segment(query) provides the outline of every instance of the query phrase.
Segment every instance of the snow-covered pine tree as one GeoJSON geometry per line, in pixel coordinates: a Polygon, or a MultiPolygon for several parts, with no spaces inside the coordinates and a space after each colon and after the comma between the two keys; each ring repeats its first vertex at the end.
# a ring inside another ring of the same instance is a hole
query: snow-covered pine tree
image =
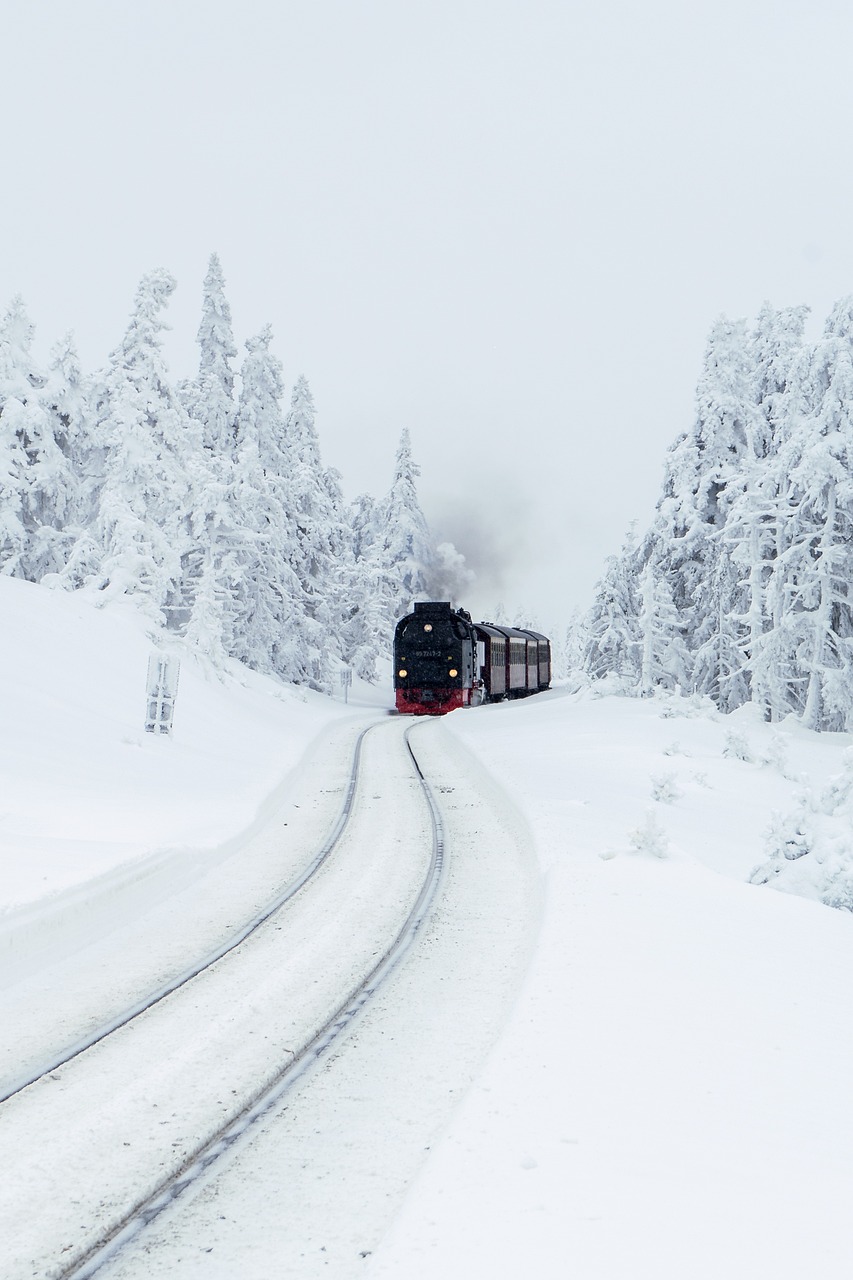
{"type": "Polygon", "coordinates": [[[236,453],[237,405],[234,394],[235,377],[231,362],[238,355],[232,332],[230,307],[225,296],[223,272],[217,255],[212,253],[203,287],[202,316],[197,336],[200,351],[198,378],[181,389],[182,401],[200,429],[204,452],[198,460],[195,500],[191,514],[191,544],[182,559],[180,594],[184,610],[187,639],[216,665],[235,649],[236,601],[245,567],[251,560],[251,536],[246,529],[239,506],[236,453]]]}
{"type": "Polygon", "coordinates": [[[283,440],[283,455],[288,484],[288,500],[295,530],[292,546],[292,567],[299,581],[307,615],[319,622],[333,646],[341,630],[349,584],[346,568],[351,555],[351,544],[343,510],[343,500],[337,475],[323,469],[315,420],[314,402],[307,379],[300,375],[293,389],[290,408],[285,420],[283,440]]]}
{"type": "Polygon", "coordinates": [[[590,638],[585,667],[593,674],[614,670],[635,644],[632,629],[638,626],[643,638],[641,689],[657,681],[648,639],[657,609],[650,604],[663,586],[678,611],[681,631],[690,640],[690,687],[711,696],[722,710],[732,710],[750,696],[772,720],[794,711],[816,730],[853,728],[853,502],[853,299],[845,299],[834,307],[821,341],[811,348],[803,344],[804,307],[777,312],[765,306],[748,341],[742,324],[719,321],[712,331],[697,395],[697,422],[670,450],[664,492],[651,528],[632,564],[627,554],[613,559],[588,619],[590,638]],[[614,582],[628,603],[612,628],[614,582]],[[631,570],[643,573],[642,600],[631,600],[631,570]]]}
{"type": "Polygon", "coordinates": [[[345,513],[351,556],[351,570],[341,633],[342,656],[360,677],[371,682],[376,679],[376,664],[379,659],[390,652],[388,621],[382,598],[376,587],[381,577],[378,542],[377,503],[370,494],[360,494],[350,505],[345,513]]]}
{"type": "Polygon", "coordinates": [[[21,299],[14,299],[0,325],[0,571],[35,582],[62,569],[74,539],[81,481],[75,470],[71,437],[79,424],[53,409],[57,380],[55,366],[49,378],[35,363],[31,351],[34,330],[21,299]]]}
{"type": "Polygon", "coordinates": [[[238,354],[233,335],[230,307],[226,298],[224,277],[218,256],[214,252],[209,259],[208,269],[203,285],[202,316],[197,336],[200,354],[197,380],[182,385],[181,397],[190,415],[201,424],[204,447],[217,458],[231,457],[234,451],[237,406],[234,391],[235,377],[232,365],[238,354]]]}
{"type": "Polygon", "coordinates": [[[30,464],[28,440],[41,435],[44,428],[32,419],[44,417],[36,398],[36,390],[43,382],[32,360],[31,351],[34,330],[21,297],[17,295],[10,304],[0,324],[0,572],[10,576],[27,577],[27,556],[31,549],[31,535],[27,518],[28,469],[30,464]]]}
{"type": "Polygon", "coordinates": [[[766,302],[762,307],[748,341],[750,361],[753,371],[754,397],[764,425],[755,429],[753,451],[756,457],[769,457],[778,453],[785,435],[785,425],[789,417],[791,392],[804,345],[804,327],[809,311],[805,305],[777,310],[766,302]]]}
{"type": "Polygon", "coordinates": [[[98,495],[103,476],[104,454],[92,429],[89,380],[83,374],[72,333],[68,333],[52,348],[45,384],[40,394],[40,400],[52,424],[52,434],[66,462],[67,484],[61,485],[62,501],[57,523],[61,535],[54,542],[53,569],[45,567],[40,581],[73,589],[81,585],[98,564],[99,556],[96,542],[92,532],[96,519],[98,495]]]}
{"type": "Polygon", "coordinates": [[[247,525],[241,506],[245,499],[243,477],[236,458],[207,455],[197,480],[195,501],[191,516],[191,546],[182,560],[182,596],[186,613],[185,633],[187,640],[215,666],[220,666],[225,658],[234,655],[241,646],[237,638],[243,624],[245,577],[256,563],[257,536],[247,525]]]}
{"type": "Polygon", "coordinates": [[[681,620],[674,606],[667,577],[660,570],[655,557],[651,556],[647,560],[641,574],[639,585],[640,607],[638,620],[639,630],[640,664],[639,692],[644,696],[650,696],[657,687],[669,689],[685,688],[688,674],[688,659],[681,629],[681,620]]]}
{"type": "Polygon", "coordinates": [[[163,358],[161,334],[166,326],[160,315],[176,285],[170,273],[159,268],[144,276],[138,288],[131,320],[121,344],[112,352],[96,408],[98,432],[106,450],[104,479],[99,498],[96,528],[101,554],[100,567],[89,581],[107,600],[127,593],[136,596],[143,607],[162,619],[166,606],[180,610],[181,602],[175,597],[182,575],[182,558],[191,546],[189,520],[202,449],[200,433],[172,390],[163,358]]]}
{"type": "Polygon", "coordinates": [[[396,457],[394,478],[389,493],[377,507],[374,539],[377,550],[381,577],[378,585],[390,634],[397,619],[407,613],[416,599],[430,597],[429,587],[434,557],[428,526],[417,497],[416,481],[421,471],[413,459],[409,431],[404,428],[396,457]]]}
{"type": "Polygon", "coordinates": [[[331,467],[324,472],[324,482],[328,493],[331,521],[328,542],[331,569],[330,604],[338,649],[343,662],[352,667],[361,679],[371,682],[377,679],[376,664],[388,647],[382,634],[383,626],[374,594],[375,578],[369,571],[370,551],[365,547],[366,561],[358,562],[355,552],[355,537],[350,512],[345,508],[339,473],[331,467]]]}
{"type": "Polygon", "coordinates": [[[785,606],[781,624],[795,644],[796,671],[790,681],[801,689],[803,722],[810,728],[845,729],[853,725],[853,618],[849,585],[853,577],[853,296],[836,304],[803,372],[795,420],[780,454],[780,468],[787,476],[787,546],[774,567],[775,590],[785,606]]]}
{"type": "Polygon", "coordinates": [[[692,690],[710,697],[721,710],[730,713],[749,699],[748,640],[744,622],[747,617],[743,583],[738,564],[727,541],[719,536],[716,541],[715,554],[708,566],[709,577],[704,586],[705,607],[700,644],[690,656],[692,690]]]}
{"type": "Polygon", "coordinates": [[[281,363],[270,350],[272,331],[268,325],[247,342],[237,420],[236,486],[245,529],[251,534],[249,563],[241,563],[241,579],[235,595],[235,656],[254,668],[276,674],[283,679],[329,690],[329,635],[322,625],[309,616],[301,583],[293,567],[298,555],[286,455],[283,444],[284,426],[281,410],[283,384],[281,363]]]}
{"type": "Polygon", "coordinates": [[[703,654],[698,668],[689,673],[693,689],[714,696],[713,691],[743,686],[737,674],[742,662],[742,604],[737,573],[722,535],[737,488],[763,436],[764,423],[755,403],[753,372],[745,322],[720,318],[711,329],[697,390],[697,410],[693,428],[673,449],[664,493],[652,534],[661,563],[659,576],[668,578],[673,601],[694,652],[703,654]],[[708,592],[708,585],[714,579],[728,597],[722,602],[708,592]]]}
{"type": "Polygon", "coordinates": [[[620,555],[608,556],[603,576],[595,588],[593,603],[582,624],[575,632],[576,642],[581,645],[580,664],[593,679],[601,679],[610,674],[620,677],[630,689],[639,687],[642,668],[642,639],[639,620],[641,608],[639,583],[642,561],[633,528],[627,532],[620,555]]]}
{"type": "Polygon", "coordinates": [[[744,595],[745,665],[751,699],[768,719],[777,719],[791,711],[790,687],[793,676],[790,652],[786,652],[784,575],[775,572],[783,563],[789,534],[788,479],[779,460],[799,404],[799,371],[803,363],[803,333],[808,307],[793,307],[777,311],[765,302],[750,338],[755,400],[760,417],[753,439],[753,447],[740,476],[730,487],[730,505],[725,534],[732,558],[740,567],[744,595]]]}

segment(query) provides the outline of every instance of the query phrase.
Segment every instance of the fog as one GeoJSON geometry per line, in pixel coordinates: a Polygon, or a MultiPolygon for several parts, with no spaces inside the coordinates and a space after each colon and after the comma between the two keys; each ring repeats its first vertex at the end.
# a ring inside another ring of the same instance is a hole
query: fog
{"type": "Polygon", "coordinates": [[[841,3],[608,4],[462,0],[284,3],[160,0],[125,7],[102,0],[3,5],[4,196],[0,210],[0,303],[20,291],[29,306],[43,354],[66,329],[74,329],[85,368],[97,367],[121,338],[140,275],[162,264],[178,277],[167,355],[176,378],[193,373],[202,279],[211,250],[221,257],[239,343],[270,321],[289,385],[304,372],[315,394],[324,459],[341,470],[346,494],[387,489],[400,430],[410,428],[426,514],[439,533],[457,543],[478,575],[468,603],[484,614],[497,599],[558,621],[586,602],[606,556],[617,550],[630,520],[648,521],[657,498],[665,448],[689,424],[706,335],[718,313],[754,316],[763,302],[811,304],[818,325],[834,300],[852,289],[850,130],[853,100],[848,64],[853,16],[841,3]]]}

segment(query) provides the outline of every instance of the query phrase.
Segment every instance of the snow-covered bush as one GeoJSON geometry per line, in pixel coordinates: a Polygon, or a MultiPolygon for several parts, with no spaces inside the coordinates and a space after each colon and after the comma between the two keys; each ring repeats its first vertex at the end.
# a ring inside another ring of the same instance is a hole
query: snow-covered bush
{"type": "Polygon", "coordinates": [[[636,852],[660,858],[666,858],[670,851],[668,838],[666,832],[652,811],[647,811],[644,822],[641,826],[629,833],[629,842],[632,849],[636,852]]]}
{"type": "Polygon", "coordinates": [[[652,798],[661,803],[671,804],[683,795],[674,773],[667,773],[651,777],[651,790],[652,798]]]}
{"type": "Polygon", "coordinates": [[[724,757],[752,763],[754,758],[748,739],[740,731],[728,730],[725,735],[723,751],[724,757]]]}
{"type": "Polygon", "coordinates": [[[792,810],[785,814],[774,814],[766,839],[766,860],[755,869],[750,878],[753,884],[770,884],[782,890],[815,899],[833,907],[853,911],[853,748],[845,752],[842,771],[830,779],[820,796],[807,789],[801,791],[792,810]]]}

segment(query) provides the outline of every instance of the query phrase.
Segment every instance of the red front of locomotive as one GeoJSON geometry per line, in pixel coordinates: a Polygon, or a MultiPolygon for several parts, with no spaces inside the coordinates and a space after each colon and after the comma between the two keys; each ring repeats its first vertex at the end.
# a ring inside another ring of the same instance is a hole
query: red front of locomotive
{"type": "Polygon", "coordinates": [[[403,714],[424,715],[441,715],[469,704],[470,691],[462,689],[444,689],[436,690],[431,688],[413,689],[406,690],[398,688],[395,695],[397,711],[403,714]]]}

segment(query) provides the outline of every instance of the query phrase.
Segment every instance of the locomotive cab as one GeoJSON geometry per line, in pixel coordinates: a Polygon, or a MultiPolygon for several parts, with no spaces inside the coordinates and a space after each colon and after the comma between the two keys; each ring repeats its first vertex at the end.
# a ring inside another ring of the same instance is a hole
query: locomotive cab
{"type": "Polygon", "coordinates": [[[397,623],[394,641],[394,681],[396,705],[399,711],[411,714],[441,714],[461,706],[475,705],[482,697],[480,680],[475,669],[476,639],[470,616],[464,610],[454,611],[449,602],[416,602],[412,612],[397,623]]]}

